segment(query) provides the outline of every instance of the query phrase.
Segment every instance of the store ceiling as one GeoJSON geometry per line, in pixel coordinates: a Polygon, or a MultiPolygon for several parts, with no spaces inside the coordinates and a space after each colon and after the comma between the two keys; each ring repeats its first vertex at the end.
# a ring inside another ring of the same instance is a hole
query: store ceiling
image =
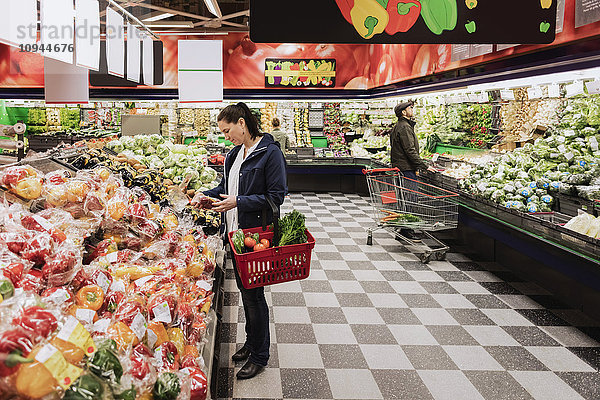
{"type": "MultiPolygon", "coordinates": [[[[209,33],[235,31],[248,31],[249,0],[114,0],[153,30],[160,33],[209,33]],[[213,12],[217,10],[214,6],[209,7],[210,3],[216,4],[222,16],[220,19],[213,12]]],[[[102,10],[109,4],[105,0],[100,0],[102,10]]]]}

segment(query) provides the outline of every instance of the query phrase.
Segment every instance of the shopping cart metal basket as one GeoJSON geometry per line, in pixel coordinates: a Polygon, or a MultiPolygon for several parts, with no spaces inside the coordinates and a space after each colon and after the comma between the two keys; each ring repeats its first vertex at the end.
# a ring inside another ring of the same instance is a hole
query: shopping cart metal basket
{"type": "Polygon", "coordinates": [[[458,194],[446,190],[420,181],[407,178],[396,168],[364,169],[370,193],[371,204],[374,210],[377,227],[368,229],[367,245],[372,245],[372,234],[374,230],[383,228],[391,232],[398,238],[410,244],[416,254],[423,263],[427,263],[431,260],[444,260],[449,247],[433,236],[431,232],[453,229],[458,227],[458,194]],[[409,229],[422,231],[427,239],[420,244],[402,235],[401,229],[409,229]]]}
{"type": "MultiPolygon", "coordinates": [[[[272,247],[259,251],[237,254],[233,241],[234,232],[229,232],[228,237],[231,248],[243,286],[248,289],[307,278],[310,273],[310,269],[312,250],[315,245],[315,238],[306,229],[307,243],[272,247]]],[[[251,234],[258,233],[261,240],[266,239],[272,243],[278,229],[278,222],[279,212],[269,197],[268,202],[272,209],[274,222],[272,229],[265,226],[243,230],[245,234],[251,234]]],[[[263,221],[266,221],[266,208],[263,212],[263,221]]]]}

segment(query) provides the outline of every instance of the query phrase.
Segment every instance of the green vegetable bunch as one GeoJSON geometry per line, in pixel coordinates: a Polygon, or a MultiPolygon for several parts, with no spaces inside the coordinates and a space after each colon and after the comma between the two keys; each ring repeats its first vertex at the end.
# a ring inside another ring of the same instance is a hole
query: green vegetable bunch
{"type": "Polygon", "coordinates": [[[306,243],[307,241],[305,221],[305,216],[297,210],[294,210],[287,214],[282,218],[279,219],[279,231],[277,237],[273,238],[276,244],[277,242],[277,246],[281,246],[306,243]]]}

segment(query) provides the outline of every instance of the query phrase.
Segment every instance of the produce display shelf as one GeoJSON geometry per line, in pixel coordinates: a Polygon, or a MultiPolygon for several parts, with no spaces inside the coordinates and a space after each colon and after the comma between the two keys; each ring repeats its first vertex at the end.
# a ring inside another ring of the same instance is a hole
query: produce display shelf
{"type": "Polygon", "coordinates": [[[482,154],[489,151],[486,149],[480,149],[465,147],[457,146],[446,144],[438,143],[436,146],[435,152],[441,154],[448,154],[456,156],[465,155],[478,154],[482,154]]]}
{"type": "Polygon", "coordinates": [[[318,137],[313,137],[312,136],[311,141],[314,147],[319,148],[325,148],[328,146],[327,139],[323,137],[324,138],[318,137]]]}

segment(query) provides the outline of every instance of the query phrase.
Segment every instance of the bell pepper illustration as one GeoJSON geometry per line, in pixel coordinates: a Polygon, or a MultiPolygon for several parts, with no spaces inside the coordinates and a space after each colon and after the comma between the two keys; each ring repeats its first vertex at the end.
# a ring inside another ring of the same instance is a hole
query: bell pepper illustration
{"type": "Polygon", "coordinates": [[[548,9],[550,8],[552,4],[552,0],[540,0],[541,8],[544,9],[548,9]]]}
{"type": "Polygon", "coordinates": [[[390,21],[384,31],[391,36],[398,32],[406,32],[415,24],[421,12],[421,3],[416,0],[389,0],[387,7],[387,11],[390,17],[390,21]]]}
{"type": "Polygon", "coordinates": [[[389,20],[389,16],[386,10],[388,1],[380,0],[355,0],[354,5],[350,13],[353,25],[356,30],[363,38],[368,39],[372,38],[375,35],[383,32],[388,24],[389,20]]]}
{"type": "Polygon", "coordinates": [[[336,0],[338,7],[342,13],[343,17],[345,18],[348,23],[352,24],[352,19],[350,13],[352,8],[354,4],[354,0],[336,0]]]}
{"type": "Polygon", "coordinates": [[[451,31],[455,29],[457,22],[458,13],[457,0],[421,0],[421,15],[427,26],[434,34],[439,35],[445,30],[451,31]]]}
{"type": "MultiPolygon", "coordinates": [[[[281,70],[284,71],[290,71],[293,64],[294,63],[287,61],[283,61],[285,62],[281,62],[281,70]]],[[[282,85],[287,86],[289,85],[292,79],[289,75],[283,75],[281,82],[282,85]]]]}
{"type": "MultiPolygon", "coordinates": [[[[266,63],[268,71],[269,70],[280,70],[281,68],[280,63],[271,61],[267,61],[266,63]]],[[[281,77],[270,76],[267,78],[269,84],[274,85],[272,84],[278,85],[281,81],[281,77]]]]}
{"type": "MultiPolygon", "coordinates": [[[[299,81],[300,83],[305,85],[306,87],[306,83],[308,80],[309,79],[307,75],[302,75],[302,71],[307,71],[308,69],[307,64],[305,61],[301,61],[299,64],[299,68],[300,72],[299,81]]],[[[299,86],[301,85],[296,84],[299,86]]]]}
{"type": "MultiPolygon", "coordinates": [[[[298,84],[299,80],[299,76],[295,76],[291,78],[290,84],[291,86],[295,86],[298,84]]],[[[298,63],[294,63],[290,66],[290,70],[295,71],[299,71],[300,68],[298,63]]]]}

